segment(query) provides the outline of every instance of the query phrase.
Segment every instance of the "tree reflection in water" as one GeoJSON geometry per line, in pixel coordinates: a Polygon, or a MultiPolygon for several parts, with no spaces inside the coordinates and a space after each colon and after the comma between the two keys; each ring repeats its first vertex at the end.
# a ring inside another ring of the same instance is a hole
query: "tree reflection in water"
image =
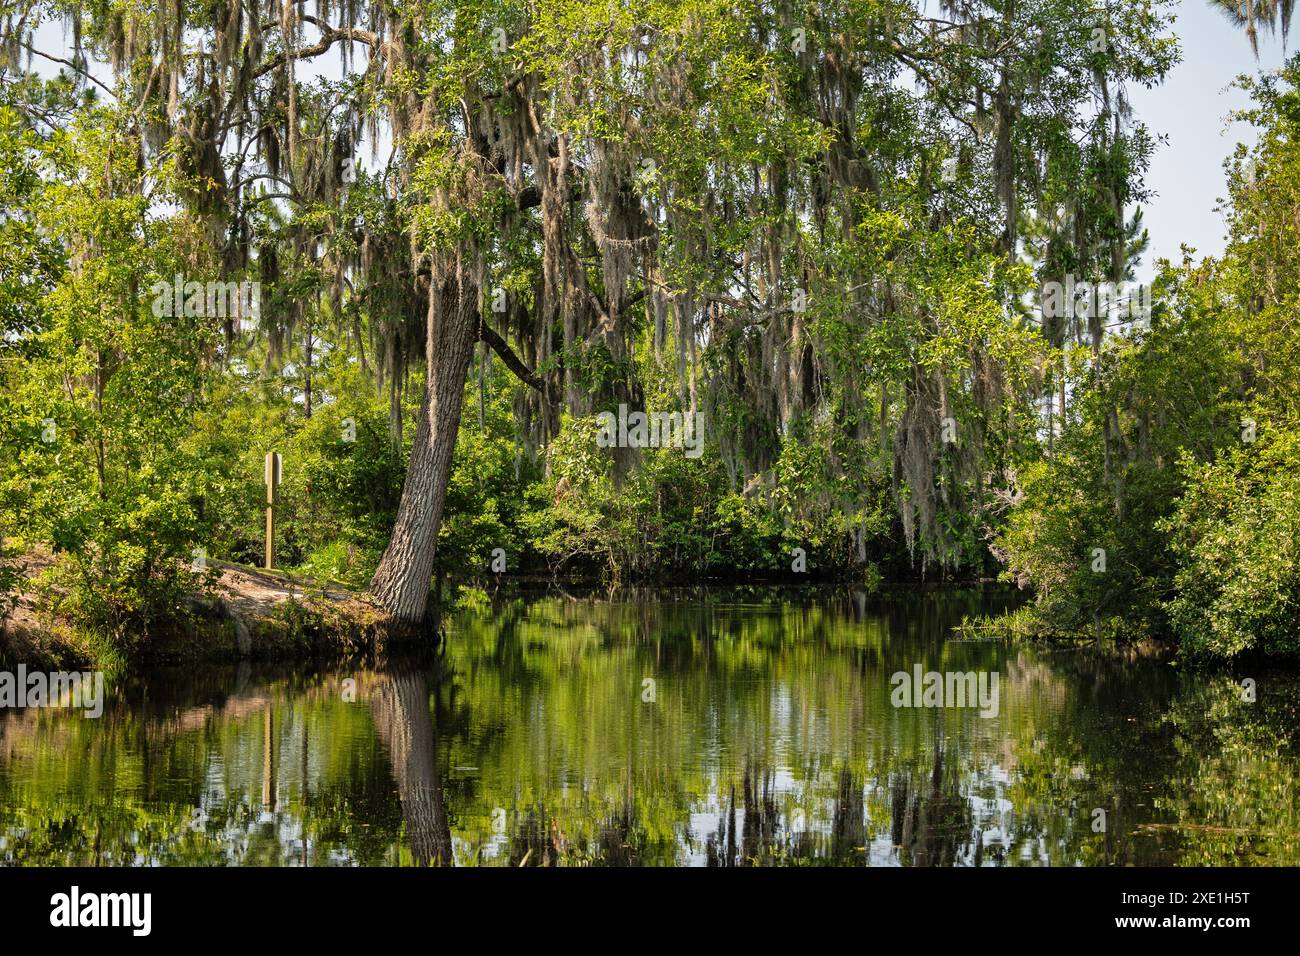
{"type": "Polygon", "coordinates": [[[400,800],[406,836],[416,866],[441,865],[452,862],[452,841],[445,794],[439,777],[434,726],[430,713],[428,684],[423,673],[412,668],[391,672],[372,692],[370,705],[376,731],[388,752],[400,800]]]}
{"type": "Polygon", "coordinates": [[[1232,673],[1179,670],[1137,657],[945,640],[962,616],[989,609],[984,596],[948,592],[879,599],[865,594],[692,593],[660,598],[518,600],[450,619],[446,656],[405,667],[311,671],[257,666],[158,673],[111,686],[101,720],[48,710],[0,714],[0,864],[143,865],[883,865],[926,866],[1300,863],[1299,682],[1285,671],[1259,672],[1257,701],[1246,703],[1232,673]],[[969,709],[892,708],[889,675],[916,664],[942,670],[996,670],[1002,677],[1001,711],[987,720],[969,709]],[[641,696],[645,677],[657,682],[653,701],[641,696]]]}

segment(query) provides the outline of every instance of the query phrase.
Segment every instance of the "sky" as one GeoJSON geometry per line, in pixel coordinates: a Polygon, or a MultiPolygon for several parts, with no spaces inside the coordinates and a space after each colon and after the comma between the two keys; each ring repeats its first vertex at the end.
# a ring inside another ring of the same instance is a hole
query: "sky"
{"type": "Polygon", "coordinates": [[[1199,257],[1223,252],[1226,231],[1223,216],[1215,208],[1227,192],[1223,163],[1238,142],[1254,142],[1254,132],[1247,124],[1226,122],[1229,113],[1250,103],[1242,91],[1228,88],[1237,75],[1280,68],[1285,57],[1280,38],[1261,34],[1257,62],[1243,28],[1234,26],[1206,0],[1183,0],[1175,7],[1177,19],[1172,28],[1181,43],[1182,59],[1161,86],[1148,90],[1135,86],[1127,90],[1135,113],[1154,134],[1168,137],[1156,150],[1146,180],[1154,195],[1142,208],[1151,243],[1139,280],[1150,276],[1155,258],[1181,259],[1179,247],[1184,243],[1195,248],[1199,257]]]}

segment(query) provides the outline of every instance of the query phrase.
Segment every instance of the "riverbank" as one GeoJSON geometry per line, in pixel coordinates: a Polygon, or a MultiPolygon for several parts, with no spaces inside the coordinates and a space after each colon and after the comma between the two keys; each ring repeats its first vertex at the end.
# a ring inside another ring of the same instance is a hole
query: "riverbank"
{"type": "MultiPolygon", "coordinates": [[[[425,630],[400,626],[363,591],[337,581],[207,559],[213,577],[209,587],[190,593],[166,623],[133,628],[129,642],[88,627],[61,610],[68,595],[54,583],[59,558],[43,546],[25,548],[4,562],[9,570],[17,569],[17,584],[7,604],[0,592],[0,666],[24,665],[48,669],[98,669],[116,671],[126,667],[224,661],[338,661],[375,656],[400,647],[430,646],[435,642],[425,630]]],[[[731,576],[651,583],[635,580],[613,585],[596,574],[557,575],[525,572],[446,580],[438,588],[438,603],[445,608],[485,606],[505,594],[557,593],[575,600],[611,594],[611,588],[631,597],[649,591],[708,588],[812,591],[855,585],[869,593],[896,587],[920,591],[953,585],[934,582],[883,582],[877,574],[863,580],[771,573],[758,576],[731,576]]],[[[966,582],[966,586],[993,585],[989,582],[966,582]]]]}
{"type": "MultiPolygon", "coordinates": [[[[256,661],[328,663],[375,659],[389,652],[430,649],[438,644],[428,628],[414,629],[397,624],[364,592],[332,580],[208,559],[210,587],[189,594],[168,622],[131,630],[128,640],[90,629],[59,612],[64,597],[49,581],[57,558],[43,550],[24,554],[15,563],[22,568],[15,604],[0,606],[0,667],[21,664],[44,669],[95,669],[113,672],[159,665],[256,661]]],[[[658,598],[670,593],[695,592],[730,595],[733,600],[768,600],[775,593],[809,602],[852,583],[840,580],[770,575],[752,579],[702,580],[689,584],[608,583],[587,575],[568,578],[522,573],[443,581],[438,591],[443,612],[465,609],[484,612],[502,598],[554,595],[573,601],[658,598]]],[[[851,588],[860,595],[916,594],[957,589],[999,595],[1007,602],[996,615],[979,614],[955,623],[951,639],[968,643],[990,641],[1130,651],[1170,659],[1180,656],[1178,647],[1151,634],[1147,626],[1113,619],[1085,632],[1062,631],[1050,625],[1023,592],[994,581],[947,582],[883,581],[874,577],[851,588]]],[[[1262,661],[1270,665],[1280,662],[1275,656],[1262,661]]]]}
{"type": "Polygon", "coordinates": [[[130,653],[123,653],[109,635],[81,626],[58,613],[58,596],[38,582],[54,561],[50,554],[24,554],[16,601],[0,615],[0,665],[24,664],[45,669],[92,669],[118,670],[125,666],[231,661],[344,660],[369,657],[412,637],[365,596],[336,583],[209,560],[216,574],[211,589],[190,595],[172,620],[149,631],[130,653]]]}

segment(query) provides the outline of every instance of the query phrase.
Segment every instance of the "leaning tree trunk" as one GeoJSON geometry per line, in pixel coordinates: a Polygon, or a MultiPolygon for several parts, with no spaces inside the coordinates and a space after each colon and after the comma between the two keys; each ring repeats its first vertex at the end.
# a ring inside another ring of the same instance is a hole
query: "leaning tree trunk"
{"type": "Polygon", "coordinates": [[[423,622],[427,611],[436,546],[462,408],[464,385],[478,329],[476,296],[453,277],[443,279],[440,287],[431,289],[428,334],[428,371],[425,394],[395,525],[390,541],[369,588],[381,606],[400,622],[413,625],[423,622]]]}

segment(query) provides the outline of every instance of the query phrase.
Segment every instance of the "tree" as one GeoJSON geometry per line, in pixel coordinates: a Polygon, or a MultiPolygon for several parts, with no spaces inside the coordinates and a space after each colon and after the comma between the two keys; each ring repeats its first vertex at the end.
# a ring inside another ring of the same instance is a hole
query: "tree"
{"type": "Polygon", "coordinates": [[[1239,27],[1244,26],[1253,52],[1258,60],[1258,28],[1261,23],[1274,35],[1280,29],[1284,45],[1288,37],[1290,23],[1294,7],[1294,0],[1211,0],[1211,5],[1220,11],[1230,22],[1239,27]]]}
{"type": "MultiPolygon", "coordinates": [[[[71,58],[38,53],[68,68],[74,89],[109,93],[137,143],[143,169],[173,169],[179,200],[222,272],[258,276],[264,289],[258,345],[299,392],[304,417],[319,407],[315,371],[323,353],[348,343],[389,393],[391,438],[400,448],[407,377],[422,391],[408,469],[391,539],[370,586],[382,605],[408,625],[424,619],[470,358],[480,339],[528,388],[516,406],[523,448],[539,461],[567,412],[575,421],[622,405],[706,416],[708,453],[745,509],[771,508],[789,529],[822,514],[865,562],[867,524],[886,490],[908,558],[943,575],[982,565],[982,535],[1019,449],[1033,441],[1038,401],[1061,342],[1040,333],[1020,305],[1036,268],[1016,260],[1028,222],[1064,208],[1075,237],[1066,244],[1089,269],[1124,272],[1149,141],[1122,106],[1125,82],[1157,83],[1176,58],[1163,0],[1129,0],[1102,14],[1087,0],[949,4],[932,15],[908,3],[690,2],[489,4],[478,0],[354,1],[307,14],[292,0],[176,4],[155,12],[17,0],[2,33],[11,52],[36,51],[34,30],[46,15],[70,16],[76,47],[71,58]],[[383,162],[363,170],[364,145],[383,162]],[[306,80],[308,61],[327,76],[306,80]],[[109,64],[111,85],[91,64],[109,64]]],[[[228,320],[210,368],[250,362],[228,320]]],[[[610,449],[615,487],[640,465],[637,448],[610,449]]]]}

